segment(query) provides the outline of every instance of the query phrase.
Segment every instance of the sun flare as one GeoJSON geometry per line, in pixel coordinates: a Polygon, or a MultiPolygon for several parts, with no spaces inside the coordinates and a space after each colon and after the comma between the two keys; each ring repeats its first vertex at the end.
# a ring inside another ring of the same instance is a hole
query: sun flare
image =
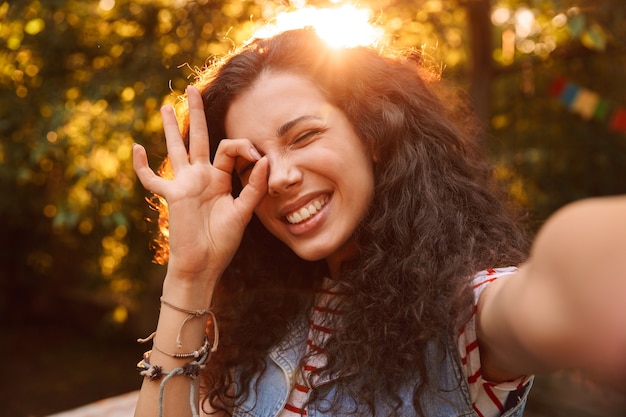
{"type": "Polygon", "coordinates": [[[384,33],[382,28],[374,26],[371,22],[371,11],[367,9],[359,9],[351,5],[344,5],[336,8],[324,8],[306,7],[278,14],[273,21],[260,29],[254,34],[254,38],[266,38],[287,30],[308,27],[312,27],[323,40],[335,48],[373,45],[382,40],[384,33]]]}

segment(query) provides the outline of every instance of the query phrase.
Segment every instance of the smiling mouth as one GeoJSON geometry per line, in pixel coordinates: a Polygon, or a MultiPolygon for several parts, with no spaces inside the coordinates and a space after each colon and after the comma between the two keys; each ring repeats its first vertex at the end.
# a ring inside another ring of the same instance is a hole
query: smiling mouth
{"type": "Polygon", "coordinates": [[[329,196],[323,196],[319,198],[312,201],[306,206],[294,212],[287,215],[286,216],[287,221],[291,224],[297,224],[302,222],[308,219],[314,215],[321,210],[321,208],[325,206],[329,199],[329,196]]]}

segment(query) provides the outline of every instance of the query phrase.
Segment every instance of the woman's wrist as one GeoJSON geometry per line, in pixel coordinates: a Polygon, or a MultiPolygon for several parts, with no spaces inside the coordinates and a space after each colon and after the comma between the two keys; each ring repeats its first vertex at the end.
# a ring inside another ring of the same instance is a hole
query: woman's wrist
{"type": "Polygon", "coordinates": [[[209,272],[192,276],[169,269],[164,280],[163,285],[162,297],[167,301],[174,304],[190,310],[206,309],[210,307],[215,286],[219,278],[217,274],[209,272]]]}
{"type": "Polygon", "coordinates": [[[196,358],[216,349],[219,338],[219,332],[215,315],[208,307],[196,307],[205,302],[210,304],[210,301],[201,301],[196,297],[185,295],[184,297],[174,296],[171,292],[160,297],[161,307],[157,326],[155,331],[145,339],[137,339],[142,343],[153,342],[152,352],[148,351],[148,355],[156,355],[159,361],[167,366],[171,366],[182,359],[186,359],[192,357],[196,358]]]}
{"type": "MultiPolygon", "coordinates": [[[[140,374],[147,381],[144,385],[148,391],[154,389],[149,387],[154,383],[158,384],[158,412],[159,416],[163,415],[164,407],[162,400],[166,383],[168,387],[167,392],[174,398],[188,398],[191,414],[197,417],[198,391],[197,379],[212,354],[217,350],[219,342],[219,331],[216,317],[209,308],[190,308],[185,305],[179,305],[180,298],[175,301],[170,301],[161,296],[161,311],[156,331],[145,339],[138,339],[142,343],[152,341],[152,349],[145,352],[142,359],[137,365],[140,374]],[[180,381],[169,383],[172,379],[180,381]]],[[[196,297],[189,297],[189,291],[180,291],[176,293],[184,295],[183,299],[197,301],[196,297]]],[[[181,413],[180,406],[181,402],[176,402],[177,413],[181,413]]],[[[145,406],[139,401],[137,408],[142,410],[145,406]]],[[[173,297],[173,291],[169,291],[168,296],[173,297]]]]}

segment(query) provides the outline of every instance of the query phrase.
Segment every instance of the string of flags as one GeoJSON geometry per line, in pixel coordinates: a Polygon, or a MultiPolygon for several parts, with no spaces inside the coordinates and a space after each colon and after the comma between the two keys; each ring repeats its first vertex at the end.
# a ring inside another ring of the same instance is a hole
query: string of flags
{"type": "Polygon", "coordinates": [[[562,77],[557,77],[552,83],[550,87],[550,94],[555,97],[572,112],[577,114],[586,120],[595,120],[607,125],[608,129],[614,132],[621,132],[626,133],[626,107],[611,102],[601,97],[598,93],[569,81],[562,77]]]}

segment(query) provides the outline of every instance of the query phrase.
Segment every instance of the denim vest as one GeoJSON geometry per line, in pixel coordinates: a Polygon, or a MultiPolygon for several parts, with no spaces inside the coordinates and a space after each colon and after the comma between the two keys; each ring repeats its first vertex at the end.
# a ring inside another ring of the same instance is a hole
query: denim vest
{"type": "MultiPolygon", "coordinates": [[[[305,353],[308,325],[304,320],[295,325],[287,337],[271,351],[266,359],[266,371],[251,380],[249,394],[242,403],[233,410],[233,417],[275,417],[280,413],[286,403],[298,371],[300,360],[305,353]]],[[[450,417],[477,416],[472,407],[467,381],[460,365],[457,353],[451,354],[450,349],[456,347],[451,342],[443,355],[434,343],[427,350],[427,362],[431,376],[431,386],[420,396],[420,402],[424,415],[428,417],[450,417]]],[[[328,405],[333,401],[324,400],[336,395],[337,386],[330,381],[319,380],[318,385],[322,385],[320,399],[307,406],[307,417],[371,416],[371,411],[361,408],[350,397],[343,401],[339,407],[327,412],[328,405]]],[[[503,417],[522,417],[531,383],[519,391],[509,395],[509,399],[514,398],[514,404],[506,404],[503,417]]],[[[413,388],[408,382],[401,389],[398,395],[402,402],[397,415],[404,417],[417,417],[411,401],[413,388]]],[[[392,409],[383,401],[378,401],[375,417],[387,416],[392,409]]]]}

